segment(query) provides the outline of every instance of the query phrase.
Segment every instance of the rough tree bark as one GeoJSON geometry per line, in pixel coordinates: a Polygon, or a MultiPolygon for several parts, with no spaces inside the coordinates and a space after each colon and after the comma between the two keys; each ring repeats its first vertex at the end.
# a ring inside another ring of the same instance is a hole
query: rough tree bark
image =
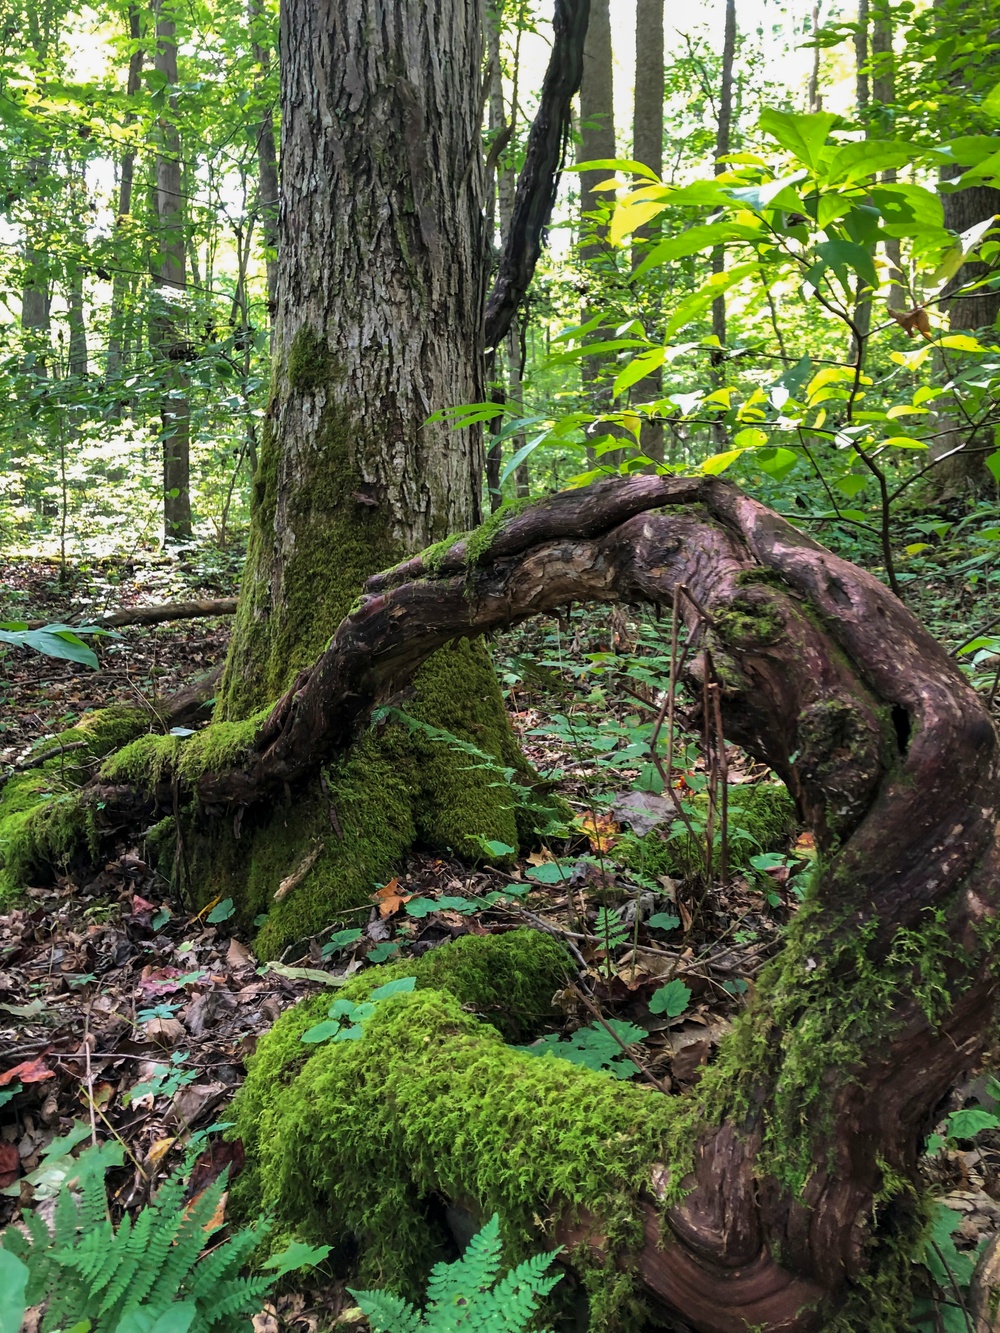
{"type": "MultiPolygon", "coordinates": [[[[639,1118],[618,1138],[615,1159],[642,1144],[645,1164],[632,1201],[643,1239],[613,1245],[606,1227],[621,1180],[610,1162],[573,1201],[553,1183],[565,1167],[557,1134],[518,1207],[548,1218],[543,1235],[570,1246],[573,1264],[597,1264],[607,1285],[631,1271],[657,1310],[675,1312],[703,1333],[898,1330],[919,1216],[917,1157],[938,1101],[983,1051],[995,1006],[1000,867],[996,799],[1000,752],[992,722],[951,659],[881,583],[828,551],[728,483],[714,478],[614,478],[542,501],[476,542],[458,543],[438,562],[418,557],[373,579],[320,658],[277,705],[237,767],[197,773],[190,781],[203,809],[231,811],[297,783],[352,741],[369,710],[396,692],[442,644],[580,601],[676,603],[696,644],[688,671],[698,687],[710,671],[719,688],[724,731],[781,775],[815,834],[819,853],[816,881],[749,1006],[698,1086],[679,1099],[621,1089],[622,1108],[639,1118]]],[[[249,1086],[268,1111],[269,1204],[297,1224],[344,1170],[365,1171],[365,1161],[340,1162],[338,1110],[292,1099],[267,1054],[249,1086]]],[[[456,1176],[447,1133],[415,1187],[488,1213],[496,1203],[482,1175],[456,1176]]],[[[176,803],[178,774],[166,767],[153,789],[98,779],[87,794],[107,819],[146,813],[152,800],[176,803]]],[[[496,1044],[496,1033],[484,1026],[493,1123],[506,1124],[506,1103],[535,1062],[496,1044]]],[[[415,1051],[381,1050],[365,1078],[399,1087],[396,1061],[445,1060],[456,1022],[450,1017],[415,1051]]],[[[537,1120],[556,1125],[596,1075],[553,1073],[564,1098],[538,1107],[537,1120]]],[[[370,1167],[404,1129],[389,1098],[382,1107],[370,1167]]],[[[437,1083],[436,1119],[464,1127],[470,1106],[450,1104],[447,1080],[437,1083]]],[[[344,1048],[333,1045],[310,1059],[332,1074],[344,1048]]],[[[295,1063],[303,1047],[285,1032],[275,1048],[295,1063]]],[[[478,1041],[474,1029],[462,1035],[463,1061],[478,1041]]]]}

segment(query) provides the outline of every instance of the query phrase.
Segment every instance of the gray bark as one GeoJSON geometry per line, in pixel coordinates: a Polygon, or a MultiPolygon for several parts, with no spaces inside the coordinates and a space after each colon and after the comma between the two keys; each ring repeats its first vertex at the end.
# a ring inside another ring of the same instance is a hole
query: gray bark
{"type": "Polygon", "coordinates": [[[279,314],[275,332],[276,392],[269,407],[253,500],[251,536],[241,607],[226,675],[224,710],[233,716],[274,697],[320,649],[368,576],[386,563],[479,522],[484,457],[481,431],[426,421],[434,411],[483,398],[482,325],[488,249],[483,229],[480,101],[482,29],[478,0],[428,0],[417,7],[399,0],[290,0],[282,9],[282,186],[279,229],[279,314]]]}
{"type": "MultiPolygon", "coordinates": [[[[170,97],[166,114],[159,120],[160,146],[156,164],[157,257],[154,266],[154,291],[150,330],[151,347],[160,364],[162,395],[161,399],[164,533],[166,541],[187,541],[191,535],[190,476],[190,410],[187,375],[184,371],[186,344],[177,319],[185,291],[185,235],[180,134],[175,121],[176,97],[170,97]]],[[[175,25],[166,0],[155,0],[156,34],[155,67],[172,86],[178,82],[175,25]]]]}

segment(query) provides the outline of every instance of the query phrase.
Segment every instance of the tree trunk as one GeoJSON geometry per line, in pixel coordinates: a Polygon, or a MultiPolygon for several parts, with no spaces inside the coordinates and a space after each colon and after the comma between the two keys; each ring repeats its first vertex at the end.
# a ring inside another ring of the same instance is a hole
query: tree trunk
{"type": "MultiPolygon", "coordinates": [[[[664,0],[636,0],[636,50],[633,128],[633,158],[661,176],[663,168],[664,38],[664,0]]],[[[662,421],[643,421],[640,436],[640,446],[644,454],[655,462],[662,463],[664,458],[664,433],[662,421]]],[[[634,386],[631,399],[636,402],[658,401],[662,395],[662,369],[658,368],[634,386]]],[[[640,227],[635,234],[636,245],[633,250],[633,267],[638,266],[647,252],[649,243],[659,234],[659,225],[655,222],[640,227]]],[[[655,330],[649,329],[650,336],[655,336],[655,330]]]]}
{"type": "Polygon", "coordinates": [[[260,77],[257,93],[262,103],[262,115],[256,133],[258,171],[258,196],[257,211],[261,221],[261,233],[265,256],[268,311],[272,329],[277,309],[278,268],[277,263],[279,189],[278,165],[273,114],[267,91],[271,59],[269,47],[260,40],[264,27],[262,0],[248,0],[248,20],[253,34],[252,51],[260,73],[260,77]]]}
{"type": "MultiPolygon", "coordinates": [[[[379,0],[292,0],[282,8],[282,171],[274,392],[266,415],[253,490],[248,554],[233,638],[219,696],[218,717],[235,722],[272,703],[319,654],[373,572],[479,522],[485,452],[479,426],[456,431],[431,414],[483,398],[483,317],[489,253],[483,225],[480,102],[482,15],[478,0],[437,0],[413,8],[379,0]]],[[[296,863],[314,840],[325,844],[303,894],[272,909],[262,946],[272,950],[321,926],[346,892],[365,902],[375,878],[388,874],[417,834],[437,845],[476,851],[476,835],[516,846],[517,818],[492,773],[393,726],[379,739],[371,738],[363,771],[338,774],[333,800],[344,839],[331,835],[327,800],[319,795],[280,852],[296,863]]],[[[406,710],[482,749],[505,767],[522,767],[485,649],[450,650],[428,665],[406,710]]],[[[258,859],[260,912],[278,884],[266,881],[258,859]]]]}
{"type": "MultiPolygon", "coordinates": [[[[733,71],[736,35],[736,13],[735,0],[726,0],[723,49],[715,157],[715,169],[716,175],[728,168],[722,159],[730,152],[733,98],[733,71]]],[[[710,355],[711,377],[714,388],[721,388],[724,383],[725,346],[727,337],[725,296],[720,294],[712,303],[712,332],[719,345],[710,355]]],[[[712,426],[713,440],[717,450],[723,450],[728,444],[727,429],[720,420],[712,426]]],[[[725,249],[717,246],[712,252],[711,265],[713,275],[723,273],[725,266],[725,249]]]]}
{"type": "MultiPolygon", "coordinates": [[[[159,120],[160,145],[156,165],[157,260],[154,266],[154,290],[150,329],[151,349],[160,366],[163,396],[161,401],[164,535],[166,542],[190,541],[192,533],[190,496],[190,408],[187,377],[184,368],[188,345],[178,324],[179,308],[185,297],[185,228],[180,134],[174,118],[177,107],[176,96],[170,96],[166,113],[159,120]]],[[[156,40],[155,68],[171,87],[178,83],[175,24],[166,0],[155,0],[156,40]]]]}
{"type": "MultiPolygon", "coordinates": [[[[607,160],[616,157],[613,93],[613,58],[609,0],[591,0],[589,23],[584,48],[583,75],[580,87],[580,135],[578,161],[607,160]]],[[[588,291],[599,284],[596,268],[604,248],[604,242],[587,235],[593,232],[595,224],[591,216],[605,200],[605,196],[593,188],[608,178],[606,168],[580,173],[581,244],[579,254],[585,268],[584,284],[588,291]]],[[[607,395],[596,386],[604,362],[599,358],[585,358],[581,364],[584,393],[591,410],[598,411],[607,395]]],[[[595,312],[589,300],[585,298],[580,321],[586,323],[595,312]]],[[[618,452],[614,451],[603,455],[603,463],[617,466],[618,452]]]]}
{"type": "MultiPolygon", "coordinates": [[[[119,247],[113,279],[106,364],[106,377],[111,384],[122,372],[124,365],[124,346],[131,321],[126,308],[132,287],[129,275],[124,271],[123,256],[119,247]]],[[[136,153],[129,148],[122,157],[115,231],[117,235],[124,237],[130,225],[136,153]]],[[[133,46],[130,53],[126,89],[128,97],[135,97],[139,92],[144,54],[137,44],[141,39],[141,25],[139,9],[136,4],[130,4],[128,10],[129,39],[133,46]]],[[[136,115],[129,111],[124,119],[126,124],[134,123],[136,115]]],[[[118,403],[112,413],[119,418],[124,403],[118,403]]]]}
{"type": "MultiPolygon", "coordinates": [[[[433,558],[416,558],[373,579],[318,661],[273,711],[234,767],[212,766],[211,727],[171,772],[172,738],[159,738],[158,800],[191,783],[203,810],[269,800],[350,744],[364,718],[453,636],[473,636],[579,600],[677,605],[696,646],[687,669],[696,699],[717,690],[725,733],[779,773],[814,833],[819,854],[815,883],[714,1064],[688,1094],[672,1097],[507,1047],[481,1013],[507,1031],[537,1030],[554,983],[553,960],[521,938],[478,939],[406,967],[419,978],[416,992],[377,1012],[360,1041],[304,1047],[298,1037],[327,1011],[328,995],[292,1010],[260,1047],[235,1113],[253,1171],[242,1195],[247,1206],[263,1204],[307,1238],[352,1239],[398,1282],[425,1267],[433,1198],[482,1216],[499,1210],[512,1244],[563,1244],[609,1329],[635,1329],[634,1293],[705,1333],[879,1332],[905,1328],[913,1249],[922,1230],[917,1158],[938,1102],[983,1053],[995,1013],[1000,867],[996,806],[1000,748],[989,716],[950,658],[887,589],[721,479],[638,476],[558,495],[433,558]]],[[[119,756],[83,795],[106,821],[149,807],[150,788],[116,785],[128,763],[119,756]]],[[[374,968],[341,992],[359,1000],[385,977],[374,968]]]]}

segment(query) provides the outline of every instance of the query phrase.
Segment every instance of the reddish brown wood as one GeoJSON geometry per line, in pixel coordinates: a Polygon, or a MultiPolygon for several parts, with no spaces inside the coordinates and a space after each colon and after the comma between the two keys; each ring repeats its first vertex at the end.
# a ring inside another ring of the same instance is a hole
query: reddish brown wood
{"type": "MultiPolygon", "coordinates": [[[[880,582],[826,550],[738,489],[719,479],[640,476],[553,496],[514,518],[469,565],[466,546],[455,546],[434,573],[417,560],[371,579],[358,608],[342,622],[321,658],[276,705],[249,760],[239,771],[205,774],[196,786],[199,801],[213,808],[252,802],[308,776],[325,757],[346,746],[374,707],[400,689],[433,651],[449,640],[507,626],[576,601],[645,602],[669,609],[680,587],[679,607],[699,647],[710,645],[721,681],[724,730],[780,773],[814,831],[824,859],[813,924],[830,942],[872,928],[865,960],[878,969],[899,929],[921,930],[935,908],[951,941],[974,951],[977,927],[996,917],[1000,903],[1000,860],[996,829],[998,746],[992,722],[949,656],[880,582]]],[[[798,1333],[823,1327],[816,1302],[839,1293],[871,1263],[868,1239],[883,1211],[874,1206],[888,1171],[914,1181],[919,1146],[935,1104],[981,1053],[994,1008],[996,984],[987,966],[967,968],[957,951],[946,965],[953,998],[933,1024],[905,994],[898,1002],[891,1034],[873,1039],[850,1071],[830,1069],[831,1132],[819,1145],[801,1197],[768,1176],[757,1161],[764,1119],[783,1058],[780,1033],[772,1033],[773,1060],[742,1119],[705,1134],[684,1201],[661,1216],[652,1193],[646,1215],[647,1244],[635,1259],[648,1292],[704,1333],[744,1333],[747,1325],[798,1333]]],[[[134,803],[140,794],[101,789],[105,806],[134,803]]],[[[689,667],[695,681],[706,667],[698,650],[689,667]]],[[[155,793],[167,808],[174,792],[155,793]]]]}

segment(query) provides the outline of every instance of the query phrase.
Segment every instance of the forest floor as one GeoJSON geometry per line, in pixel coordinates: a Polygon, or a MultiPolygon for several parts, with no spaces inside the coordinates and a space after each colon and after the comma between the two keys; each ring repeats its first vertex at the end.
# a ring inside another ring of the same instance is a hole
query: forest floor
{"type": "MultiPolygon", "coordinates": [[[[812,854],[811,839],[791,827],[723,872],[717,849],[711,878],[695,863],[669,874],[635,854],[656,824],[685,839],[659,783],[642,781],[656,733],[665,669],[664,627],[616,613],[581,613],[514,631],[493,647],[514,722],[529,757],[576,813],[567,836],[547,839],[509,871],[478,868],[429,852],[413,855],[387,886],[374,886],[368,925],[306,941],[264,967],[230,927],[226,903],[187,913],[144,859],[142,844],[124,845],[102,866],[29,889],[23,902],[0,918],[0,1227],[38,1199],[54,1141],[82,1120],[95,1138],[115,1135],[125,1147],[127,1166],[115,1176],[114,1207],[132,1211],[147,1201],[158,1180],[199,1144],[195,1188],[240,1165],[240,1147],[223,1141],[226,1109],[259,1037],[285,1008],[330,981],[387,956],[413,956],[466,932],[493,932],[527,924],[562,937],[578,963],[578,982],[560,995],[559,1054],[619,1076],[644,1079],[670,1094],[696,1081],[791,919],[812,854]]],[[[100,643],[98,671],[12,649],[3,657],[0,775],[24,764],[36,742],[72,725],[83,712],[117,702],[149,707],[223,660],[229,625],[219,617],[123,630],[100,643]]],[[[52,564],[22,560],[0,566],[0,619],[85,620],[105,609],[233,593],[236,562],[187,559],[92,567],[61,583],[52,564]]],[[[944,1232],[968,1255],[1000,1228],[1000,1111],[988,1068],[951,1094],[924,1169],[957,1225],[944,1232]]],[[[283,1294],[255,1322],[259,1333],[357,1323],[357,1311],[339,1283],[315,1283],[283,1294]]],[[[700,735],[679,734],[673,755],[679,793],[691,813],[714,775],[700,735]]],[[[727,791],[769,783],[769,774],[735,747],[726,747],[727,791]]],[[[937,604],[955,606],[938,587],[937,604]]]]}

